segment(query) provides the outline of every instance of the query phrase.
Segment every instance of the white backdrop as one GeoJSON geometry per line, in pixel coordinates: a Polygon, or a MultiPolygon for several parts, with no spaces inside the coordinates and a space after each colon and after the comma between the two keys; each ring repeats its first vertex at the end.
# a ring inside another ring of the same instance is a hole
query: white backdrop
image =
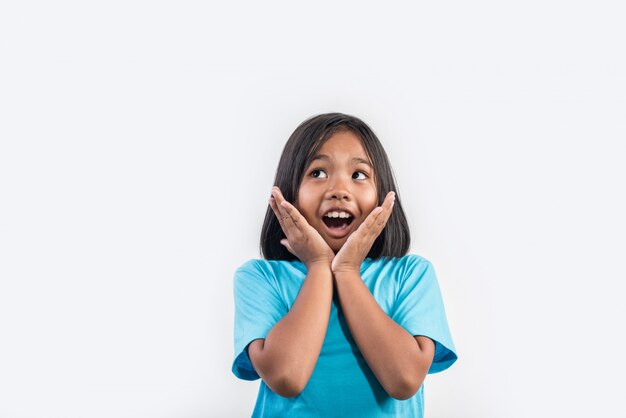
{"type": "Polygon", "coordinates": [[[624,8],[617,1],[439,2],[417,5],[352,2],[214,2],[7,2],[0,7],[0,417],[108,417],[156,418],[247,417],[252,411],[259,382],[239,382],[230,372],[233,355],[232,273],[246,259],[257,258],[260,230],[281,148],[298,123],[315,114],[334,110],[355,115],[369,123],[388,151],[412,230],[412,252],[428,258],[436,268],[459,359],[447,372],[427,376],[425,389],[427,418],[625,417],[622,397],[625,368],[624,303],[625,197],[626,81],[624,8]]]}

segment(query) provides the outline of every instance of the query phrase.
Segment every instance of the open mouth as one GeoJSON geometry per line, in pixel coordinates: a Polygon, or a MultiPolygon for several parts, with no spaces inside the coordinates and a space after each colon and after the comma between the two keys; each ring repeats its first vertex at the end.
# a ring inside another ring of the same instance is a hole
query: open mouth
{"type": "Polygon", "coordinates": [[[342,239],[349,235],[353,229],[352,224],[355,218],[355,216],[346,208],[333,207],[328,209],[322,218],[325,228],[325,232],[328,237],[335,239],[342,239]]]}
{"type": "Polygon", "coordinates": [[[352,222],[355,217],[343,218],[337,218],[323,217],[323,221],[326,226],[331,230],[337,231],[341,231],[347,229],[352,222]]]}

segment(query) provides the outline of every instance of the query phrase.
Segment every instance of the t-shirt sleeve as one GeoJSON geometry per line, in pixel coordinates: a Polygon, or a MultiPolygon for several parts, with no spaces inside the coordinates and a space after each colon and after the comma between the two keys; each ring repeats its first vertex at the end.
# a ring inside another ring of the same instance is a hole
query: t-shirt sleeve
{"type": "Polygon", "coordinates": [[[392,319],[414,336],[427,336],[435,342],[435,352],[432,364],[428,372],[430,374],[440,372],[450,367],[457,359],[457,355],[448,325],[441,293],[434,267],[429,261],[421,257],[409,256],[400,284],[392,319]]]}
{"type": "Polygon", "coordinates": [[[277,289],[274,275],[266,269],[256,260],[249,260],[236,271],[234,278],[234,303],[235,307],[234,330],[234,339],[235,357],[232,367],[232,371],[238,378],[246,380],[256,380],[260,377],[254,368],[248,356],[247,347],[254,339],[265,338],[271,328],[289,311],[277,289]]]}

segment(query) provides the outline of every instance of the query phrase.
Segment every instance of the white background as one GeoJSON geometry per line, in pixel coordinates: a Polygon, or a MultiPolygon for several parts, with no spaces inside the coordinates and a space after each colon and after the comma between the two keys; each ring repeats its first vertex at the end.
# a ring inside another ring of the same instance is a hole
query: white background
{"type": "Polygon", "coordinates": [[[426,417],[624,417],[623,388],[625,339],[623,330],[626,233],[625,212],[626,71],[624,9],[618,1],[430,2],[416,5],[355,2],[151,2],[145,1],[67,2],[6,1],[0,7],[0,417],[163,417],[182,418],[250,416],[259,382],[238,381],[230,371],[233,354],[232,273],[246,259],[257,258],[260,230],[280,153],[287,138],[300,122],[317,113],[338,111],[359,116],[374,129],[389,154],[412,231],[412,251],[429,259],[436,268],[459,361],[445,372],[426,377],[426,417]]]}

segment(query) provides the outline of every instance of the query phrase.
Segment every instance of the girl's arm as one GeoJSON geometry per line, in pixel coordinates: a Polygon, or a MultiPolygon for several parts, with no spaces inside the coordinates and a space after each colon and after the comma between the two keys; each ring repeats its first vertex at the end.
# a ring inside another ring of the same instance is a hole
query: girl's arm
{"type": "Polygon", "coordinates": [[[327,329],[331,308],[333,288],[332,274],[330,268],[330,263],[309,265],[306,277],[298,295],[290,311],[271,329],[266,338],[253,341],[249,346],[249,357],[255,369],[268,386],[276,393],[284,397],[290,397],[297,396],[305,387],[312,374],[321,350],[327,329]]]}
{"type": "Polygon", "coordinates": [[[285,397],[297,396],[305,387],[311,376],[322,348],[329,320],[333,293],[333,280],[330,266],[334,256],[333,251],[319,234],[306,220],[295,207],[285,200],[279,189],[275,187],[269,202],[287,238],[280,241],[290,252],[298,257],[307,267],[307,275],[296,299],[289,312],[270,330],[265,339],[254,340],[249,346],[248,354],[255,369],[268,386],[276,393],[285,397]]]}
{"type": "Polygon", "coordinates": [[[382,386],[389,395],[400,400],[408,399],[418,391],[422,384],[433,360],[435,349],[434,343],[430,338],[422,336],[414,337],[389,317],[380,307],[361,278],[359,272],[350,272],[346,271],[334,273],[339,300],[350,331],[365,360],[382,386]]]}
{"type": "Polygon", "coordinates": [[[360,276],[360,268],[373,243],[383,229],[392,212],[395,196],[395,192],[389,192],[381,206],[374,209],[367,218],[349,238],[334,258],[331,267],[336,285],[340,303],[350,331],[365,360],[380,383],[388,394],[397,399],[406,399],[414,395],[422,384],[433,360],[435,348],[433,341],[426,337],[420,336],[414,337],[389,317],[379,306],[360,276]]]}

